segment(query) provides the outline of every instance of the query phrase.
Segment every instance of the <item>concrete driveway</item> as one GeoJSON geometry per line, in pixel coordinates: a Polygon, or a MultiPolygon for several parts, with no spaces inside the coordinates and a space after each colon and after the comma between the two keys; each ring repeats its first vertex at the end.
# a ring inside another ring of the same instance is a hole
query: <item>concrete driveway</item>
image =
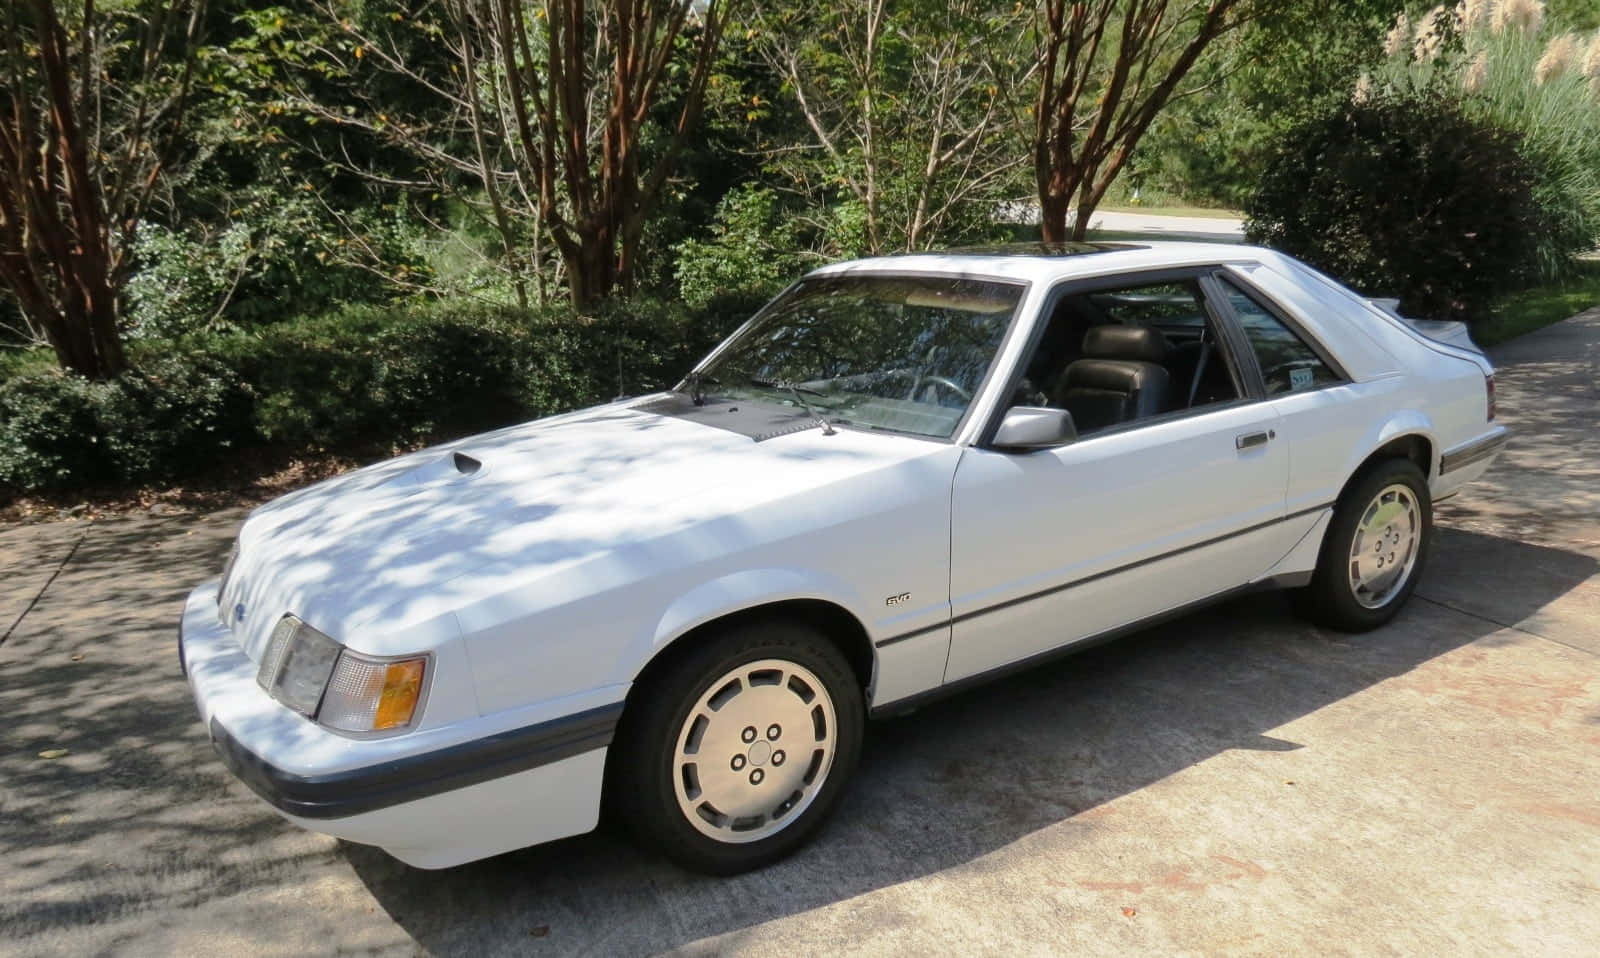
{"type": "Polygon", "coordinates": [[[739,879],[711,880],[685,874],[603,832],[439,873],[410,870],[379,852],[291,829],[223,772],[196,721],[173,655],[174,623],[185,587],[218,571],[239,513],[0,529],[0,630],[13,626],[0,654],[0,952],[34,954],[631,954],[669,951],[787,955],[839,952],[1032,954],[1213,953],[1594,954],[1600,934],[1600,310],[1499,349],[1501,413],[1517,434],[1495,473],[1438,510],[1438,545],[1416,598],[1392,626],[1363,637],[1317,631],[1292,618],[1280,596],[1246,598],[870,728],[860,778],[822,839],[791,861],[739,879]]]}

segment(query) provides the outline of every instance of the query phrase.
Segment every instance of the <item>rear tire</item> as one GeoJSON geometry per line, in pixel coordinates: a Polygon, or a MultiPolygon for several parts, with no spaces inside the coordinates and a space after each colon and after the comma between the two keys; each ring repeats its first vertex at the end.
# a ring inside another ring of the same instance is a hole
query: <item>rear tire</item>
{"type": "Polygon", "coordinates": [[[862,687],[840,649],[817,631],[799,623],[769,621],[739,627],[685,652],[648,677],[618,728],[607,785],[609,804],[637,839],[687,869],[726,876],[757,868],[787,856],[809,840],[834,809],[859,759],[865,715],[862,687]]]}
{"type": "Polygon", "coordinates": [[[1311,584],[1292,594],[1297,611],[1318,624],[1349,632],[1369,631],[1391,620],[1415,589],[1431,544],[1431,500],[1424,474],[1410,459],[1389,459],[1375,465],[1347,487],[1335,507],[1311,584]]]}

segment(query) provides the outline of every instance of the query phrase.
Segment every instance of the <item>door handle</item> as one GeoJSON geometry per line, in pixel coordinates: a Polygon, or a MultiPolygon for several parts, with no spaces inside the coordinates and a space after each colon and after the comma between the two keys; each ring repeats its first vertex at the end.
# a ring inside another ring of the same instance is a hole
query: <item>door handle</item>
{"type": "Polygon", "coordinates": [[[1236,436],[1235,442],[1237,450],[1244,450],[1265,444],[1276,435],[1274,431],[1257,431],[1236,436]]]}

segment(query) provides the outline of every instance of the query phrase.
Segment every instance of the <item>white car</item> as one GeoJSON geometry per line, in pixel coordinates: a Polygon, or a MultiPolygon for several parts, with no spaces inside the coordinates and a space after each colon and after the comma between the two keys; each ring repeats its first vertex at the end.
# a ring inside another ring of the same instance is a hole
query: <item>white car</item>
{"type": "Polygon", "coordinates": [[[294,824],[384,849],[416,867],[441,868],[592,829],[605,803],[643,839],[689,868],[727,874],[775,860],[805,841],[836,804],[856,764],[866,721],[1247,589],[1288,586],[1308,615],[1336,629],[1365,630],[1391,619],[1413,589],[1430,545],[1431,504],[1484,473],[1506,439],[1495,419],[1492,367],[1455,324],[1415,325],[1283,255],[1248,247],[1149,243],[889,257],[824,267],[789,288],[714,351],[676,389],[503,429],[384,462],[283,497],[249,516],[223,574],[188,596],[180,652],[204,723],[228,768],[294,824]]]}

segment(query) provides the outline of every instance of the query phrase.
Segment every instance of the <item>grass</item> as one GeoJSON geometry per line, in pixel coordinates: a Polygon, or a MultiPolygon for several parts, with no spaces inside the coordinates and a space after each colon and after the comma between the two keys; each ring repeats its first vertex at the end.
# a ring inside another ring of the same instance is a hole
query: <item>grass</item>
{"type": "Polygon", "coordinates": [[[1131,205],[1124,203],[1102,204],[1097,209],[1104,212],[1135,213],[1158,216],[1190,217],[1214,219],[1243,219],[1243,214],[1237,211],[1225,209],[1175,205],[1131,205]]]}
{"type": "Polygon", "coordinates": [[[1473,338],[1481,345],[1491,345],[1563,320],[1591,308],[1600,306],[1600,260],[1587,259],[1578,261],[1572,274],[1560,281],[1515,292],[1503,297],[1492,310],[1489,319],[1473,329],[1473,338]]]}
{"type": "Polygon", "coordinates": [[[22,373],[42,369],[54,368],[56,361],[53,351],[45,347],[31,347],[0,345],[0,381],[22,373]]]}

